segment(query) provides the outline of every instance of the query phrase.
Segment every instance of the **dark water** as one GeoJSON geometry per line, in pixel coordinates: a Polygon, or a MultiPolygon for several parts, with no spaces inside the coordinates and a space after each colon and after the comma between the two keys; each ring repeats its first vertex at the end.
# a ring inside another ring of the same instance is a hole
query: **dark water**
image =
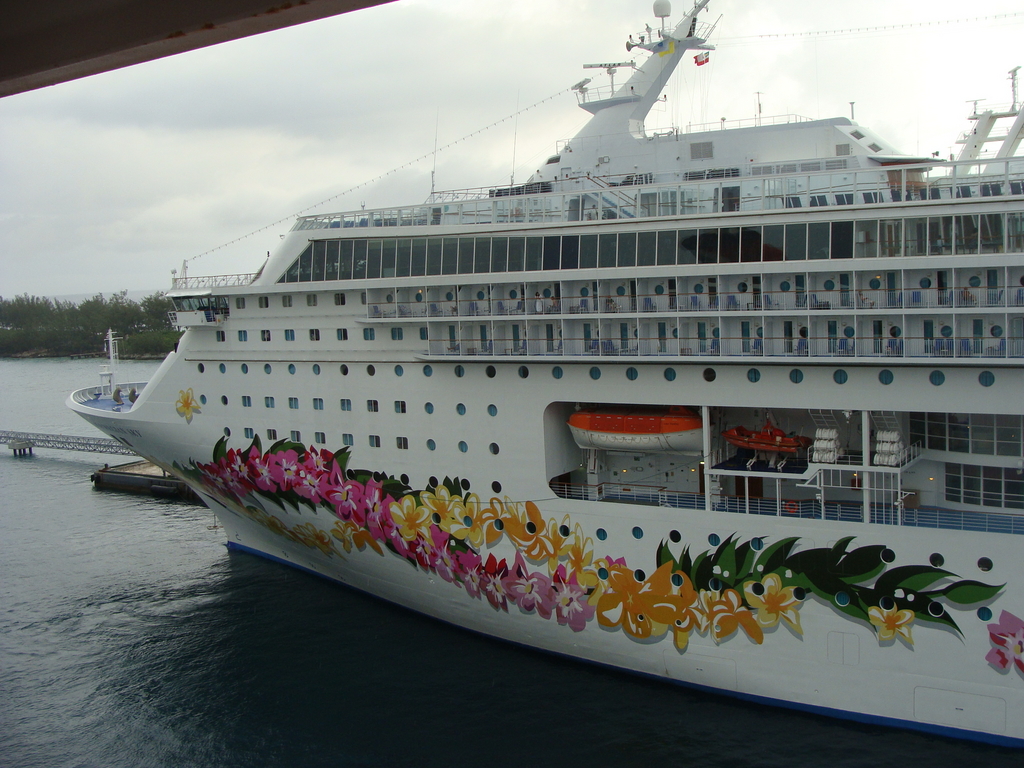
{"type": "MultiPolygon", "coordinates": [[[[96,492],[87,480],[92,469],[111,458],[49,451],[22,460],[2,451],[0,464],[0,766],[52,768],[67,766],[680,766],[969,766],[1020,761],[1019,752],[751,705],[553,658],[471,635],[254,556],[228,552],[208,510],[175,502],[96,492]]],[[[88,434],[90,429],[62,407],[65,393],[95,380],[96,362],[0,361],[2,389],[30,402],[5,401],[0,428],[88,434]]],[[[141,378],[156,365],[138,365],[141,378]]]]}

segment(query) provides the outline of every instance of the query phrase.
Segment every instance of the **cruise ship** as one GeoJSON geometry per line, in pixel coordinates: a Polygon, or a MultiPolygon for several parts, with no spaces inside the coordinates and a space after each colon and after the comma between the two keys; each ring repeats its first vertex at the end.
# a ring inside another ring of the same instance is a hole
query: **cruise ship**
{"type": "Polygon", "coordinates": [[[761,703],[1005,745],[1024,746],[1024,490],[1024,158],[1015,156],[1024,132],[1024,108],[976,110],[955,160],[908,155],[853,119],[768,118],[649,133],[644,120],[678,65],[701,66],[714,47],[707,0],[672,22],[667,1],[657,0],[651,23],[627,38],[628,60],[597,64],[573,89],[591,119],[525,183],[432,195],[425,204],[300,217],[257,274],[174,278],[172,321],[186,333],[149,382],[121,381],[115,370],[68,397],[69,406],[97,427],[193,486],[222,522],[230,548],[265,556],[475,632],[574,658],[761,703]]]}

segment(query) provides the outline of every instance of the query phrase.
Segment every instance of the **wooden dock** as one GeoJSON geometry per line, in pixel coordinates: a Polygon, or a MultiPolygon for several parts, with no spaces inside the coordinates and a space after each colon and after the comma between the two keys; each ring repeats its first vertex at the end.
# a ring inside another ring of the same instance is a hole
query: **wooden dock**
{"type": "Polygon", "coordinates": [[[97,489],[147,494],[167,498],[177,498],[197,504],[204,504],[199,496],[183,481],[167,474],[160,468],[148,461],[137,461],[112,467],[106,465],[92,474],[90,479],[97,489]]]}

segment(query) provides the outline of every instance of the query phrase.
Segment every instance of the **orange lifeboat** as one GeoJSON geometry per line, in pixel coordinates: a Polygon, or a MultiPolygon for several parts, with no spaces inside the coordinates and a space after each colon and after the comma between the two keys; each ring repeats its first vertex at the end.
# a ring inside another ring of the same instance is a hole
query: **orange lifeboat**
{"type": "Polygon", "coordinates": [[[802,436],[787,436],[784,431],[767,421],[761,430],[756,432],[742,426],[738,426],[722,432],[722,436],[731,444],[738,447],[764,452],[795,454],[801,449],[809,447],[813,441],[809,438],[802,436]]]}
{"type": "Polygon", "coordinates": [[[700,453],[702,449],[702,419],[695,411],[682,406],[670,406],[666,408],[653,408],[633,407],[586,409],[574,413],[567,422],[576,443],[580,447],[619,451],[700,453]]]}

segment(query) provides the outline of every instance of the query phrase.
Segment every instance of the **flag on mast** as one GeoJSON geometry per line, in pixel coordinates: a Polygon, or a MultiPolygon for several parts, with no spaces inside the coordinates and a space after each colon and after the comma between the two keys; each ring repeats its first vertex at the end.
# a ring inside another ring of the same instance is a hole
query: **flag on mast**
{"type": "Polygon", "coordinates": [[[697,66],[701,66],[709,62],[709,51],[703,51],[694,57],[694,60],[697,66]]]}

